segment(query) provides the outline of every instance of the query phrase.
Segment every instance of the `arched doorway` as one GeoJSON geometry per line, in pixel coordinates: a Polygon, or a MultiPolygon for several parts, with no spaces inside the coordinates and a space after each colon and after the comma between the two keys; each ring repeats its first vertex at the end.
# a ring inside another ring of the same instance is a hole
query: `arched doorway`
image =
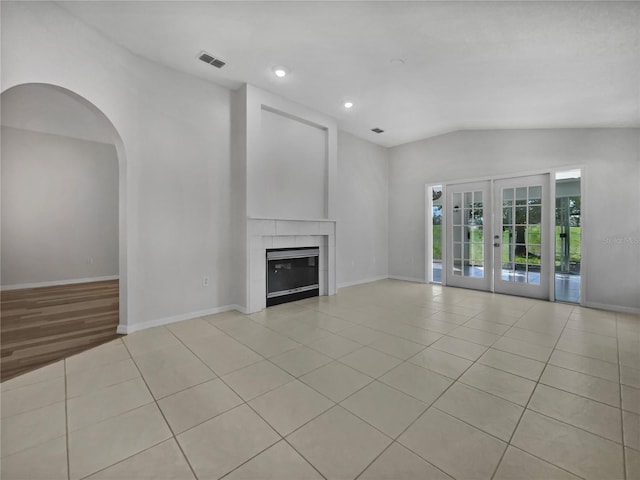
{"type": "Polygon", "coordinates": [[[14,86],[2,93],[2,317],[2,380],[44,365],[115,338],[118,325],[126,314],[126,245],[124,191],[124,150],[121,138],[110,120],[89,100],[67,89],[49,84],[31,83],[14,86]]]}

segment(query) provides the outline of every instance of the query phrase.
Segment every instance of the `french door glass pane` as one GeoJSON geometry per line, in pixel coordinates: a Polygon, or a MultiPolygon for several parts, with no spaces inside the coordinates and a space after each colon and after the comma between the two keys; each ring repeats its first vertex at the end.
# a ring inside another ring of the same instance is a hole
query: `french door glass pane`
{"type": "Polygon", "coordinates": [[[453,274],[459,276],[463,275],[462,274],[462,260],[459,258],[454,258],[453,263],[453,274]]]}
{"type": "Polygon", "coordinates": [[[527,262],[530,264],[540,265],[541,249],[541,245],[532,244],[528,244],[527,249],[529,261],[527,262]]]}
{"type": "Polygon", "coordinates": [[[503,208],[503,224],[505,225],[509,225],[513,223],[513,208],[511,207],[507,207],[503,208]]]}
{"type": "Polygon", "coordinates": [[[541,222],[541,207],[539,206],[530,206],[529,209],[529,218],[528,223],[532,225],[533,224],[537,224],[538,226],[541,222]]]}
{"type": "Polygon", "coordinates": [[[527,232],[527,243],[530,244],[541,244],[540,231],[540,229],[536,227],[530,227],[527,232]]]}
{"type": "Polygon", "coordinates": [[[464,206],[465,208],[469,208],[472,204],[473,202],[472,198],[473,192],[464,192],[464,206]]]}
{"type": "Polygon", "coordinates": [[[453,252],[454,254],[454,258],[461,258],[462,256],[462,244],[457,242],[454,242],[454,248],[453,252]]]}
{"type": "Polygon", "coordinates": [[[465,261],[465,270],[468,274],[466,276],[470,277],[479,278],[483,278],[484,274],[483,269],[479,267],[476,266],[474,262],[470,261],[465,261]]]}
{"type": "Polygon", "coordinates": [[[529,187],[529,204],[532,205],[539,205],[542,203],[541,198],[542,194],[542,190],[541,186],[533,186],[529,187]]]}
{"type": "Polygon", "coordinates": [[[483,229],[484,215],[483,191],[468,191],[460,193],[453,193],[452,231],[453,229],[453,274],[466,277],[484,278],[484,233],[483,229]]]}
{"type": "Polygon", "coordinates": [[[514,189],[508,188],[503,190],[503,206],[511,206],[513,205],[514,195],[514,189]]]}
{"type": "Polygon", "coordinates": [[[528,283],[540,285],[540,265],[542,260],[541,255],[542,186],[537,185],[528,187],[506,188],[502,190],[502,204],[503,208],[502,223],[502,273],[501,277],[503,281],[528,283]]]}

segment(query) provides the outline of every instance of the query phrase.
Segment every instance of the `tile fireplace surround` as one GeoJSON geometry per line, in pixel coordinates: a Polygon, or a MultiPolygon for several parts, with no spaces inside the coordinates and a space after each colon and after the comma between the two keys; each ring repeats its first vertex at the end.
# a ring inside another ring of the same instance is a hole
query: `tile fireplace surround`
{"type": "Polygon", "coordinates": [[[335,258],[335,235],[336,225],[334,220],[294,220],[249,218],[247,223],[248,243],[248,250],[247,313],[254,313],[266,308],[266,250],[273,248],[319,247],[320,251],[319,264],[319,285],[320,295],[332,295],[336,293],[335,258]]]}

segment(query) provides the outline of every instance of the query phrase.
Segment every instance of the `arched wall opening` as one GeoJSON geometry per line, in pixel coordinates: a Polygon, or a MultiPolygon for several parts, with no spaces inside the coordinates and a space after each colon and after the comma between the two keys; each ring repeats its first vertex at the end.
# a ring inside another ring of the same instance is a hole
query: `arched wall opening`
{"type": "MultiPolygon", "coordinates": [[[[70,138],[82,143],[100,145],[110,148],[116,159],[116,170],[107,173],[115,176],[114,180],[117,184],[116,203],[115,223],[117,230],[114,249],[115,258],[111,259],[119,279],[119,313],[118,332],[126,329],[128,308],[127,285],[126,173],[126,155],[122,138],[113,123],[93,101],[65,87],[48,83],[33,83],[14,85],[2,91],[0,107],[3,130],[10,129],[23,132],[34,132],[41,135],[49,135],[53,138],[70,138]]],[[[47,282],[46,278],[28,281],[29,275],[23,276],[23,280],[4,278],[10,275],[3,260],[2,290],[11,289],[13,285],[47,282]]],[[[88,253],[82,258],[86,272],[90,272],[94,261],[97,272],[99,261],[106,260],[96,258],[88,253]]],[[[100,235],[100,217],[90,224],[95,225],[97,230],[94,234],[100,235]]],[[[30,266],[32,272],[38,268],[38,264],[30,266]]],[[[5,205],[3,207],[17,208],[21,206],[5,205]]],[[[72,273],[66,272],[67,277],[72,273]]],[[[46,192],[39,193],[46,196],[46,192]]]]}

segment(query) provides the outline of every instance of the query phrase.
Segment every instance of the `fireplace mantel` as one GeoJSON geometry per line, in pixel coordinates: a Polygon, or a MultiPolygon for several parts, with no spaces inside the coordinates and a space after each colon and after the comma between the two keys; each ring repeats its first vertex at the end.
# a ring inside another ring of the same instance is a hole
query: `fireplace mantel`
{"type": "Polygon", "coordinates": [[[328,219],[279,219],[255,218],[249,217],[247,221],[248,249],[248,278],[247,313],[254,313],[266,308],[266,250],[272,248],[319,247],[320,251],[319,264],[319,273],[320,295],[332,295],[336,293],[335,269],[335,239],[336,221],[328,219]]]}

